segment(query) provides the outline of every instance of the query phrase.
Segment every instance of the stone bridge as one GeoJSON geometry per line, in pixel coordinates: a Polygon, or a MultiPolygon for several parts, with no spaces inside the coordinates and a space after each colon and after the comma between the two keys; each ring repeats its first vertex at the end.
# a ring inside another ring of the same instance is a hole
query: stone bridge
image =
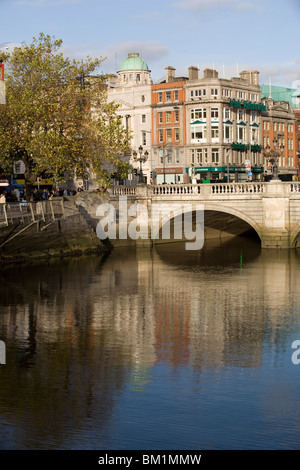
{"type": "MultiPolygon", "coordinates": [[[[204,210],[204,224],[205,230],[209,227],[224,234],[239,235],[253,229],[260,239],[262,248],[296,248],[300,238],[300,183],[294,182],[271,181],[262,183],[228,183],[189,185],[158,185],[116,186],[110,189],[106,201],[116,209],[116,225],[120,225],[120,204],[127,204],[128,211],[134,205],[144,206],[149,216],[139,219],[141,233],[148,235],[143,238],[151,241],[151,215],[156,204],[162,206],[171,219],[181,214],[186,206],[194,213],[201,204],[204,210]]],[[[100,221],[103,215],[98,208],[98,213],[93,215],[100,221]]],[[[160,231],[167,220],[162,218],[159,227],[160,231]]],[[[125,220],[129,227],[132,218],[125,220]]]]}

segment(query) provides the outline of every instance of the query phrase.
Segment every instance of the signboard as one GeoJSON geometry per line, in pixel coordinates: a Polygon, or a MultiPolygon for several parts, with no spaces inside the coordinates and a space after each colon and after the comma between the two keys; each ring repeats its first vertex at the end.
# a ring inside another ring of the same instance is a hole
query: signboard
{"type": "Polygon", "coordinates": [[[181,168],[164,168],[166,169],[160,168],[156,168],[155,170],[156,174],[174,174],[179,173],[179,174],[183,173],[183,169],[181,168]]]}

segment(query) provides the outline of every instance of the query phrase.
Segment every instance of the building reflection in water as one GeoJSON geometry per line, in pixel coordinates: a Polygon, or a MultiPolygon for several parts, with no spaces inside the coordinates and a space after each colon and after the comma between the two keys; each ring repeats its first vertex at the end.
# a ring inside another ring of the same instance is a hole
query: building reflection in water
{"type": "Polygon", "coordinates": [[[1,369],[0,412],[8,422],[15,422],[16,435],[11,441],[19,441],[19,448],[46,446],[56,448],[72,441],[72,429],[83,432],[91,420],[97,420],[100,450],[101,433],[106,434],[114,423],[114,409],[126,388],[142,393],[156,378],[153,371],[156,364],[165,364],[174,374],[186,367],[192,368],[195,381],[201,380],[202,370],[221,370],[225,365],[247,368],[260,368],[266,341],[276,352],[284,342],[282,336],[291,328],[298,300],[297,277],[299,273],[299,255],[297,251],[285,252],[262,251],[257,244],[242,239],[220,244],[212,241],[200,252],[186,252],[183,244],[177,243],[158,245],[152,250],[144,249],[116,250],[105,260],[90,258],[1,270],[1,293],[0,338],[5,340],[7,347],[7,368],[1,369]]]}

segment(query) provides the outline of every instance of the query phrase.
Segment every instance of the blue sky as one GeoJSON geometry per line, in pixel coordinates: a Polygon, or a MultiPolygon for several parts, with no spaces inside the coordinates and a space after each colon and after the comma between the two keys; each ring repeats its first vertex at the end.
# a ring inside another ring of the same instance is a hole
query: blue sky
{"type": "Polygon", "coordinates": [[[221,76],[230,77],[245,69],[256,69],[260,71],[260,84],[268,84],[271,76],[271,84],[289,87],[300,85],[300,44],[299,35],[300,13],[300,0],[152,0],[148,2],[140,0],[115,0],[110,2],[101,0],[0,0],[1,29],[0,44],[8,43],[10,48],[23,42],[29,43],[42,32],[63,40],[63,51],[66,55],[80,59],[86,56],[107,58],[102,64],[101,72],[114,73],[129,52],[139,52],[146,61],[151,71],[152,78],[155,82],[164,76],[166,66],[174,66],[177,76],[187,76],[189,66],[194,65],[200,67],[200,76],[205,67],[215,67],[221,76]]]}

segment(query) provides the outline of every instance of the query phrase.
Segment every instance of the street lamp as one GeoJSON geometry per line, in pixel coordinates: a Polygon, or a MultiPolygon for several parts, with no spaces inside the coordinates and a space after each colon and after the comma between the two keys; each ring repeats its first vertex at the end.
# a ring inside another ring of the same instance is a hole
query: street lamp
{"type": "Polygon", "coordinates": [[[140,167],[139,182],[142,183],[143,183],[143,177],[142,168],[142,164],[146,162],[148,158],[148,151],[146,150],[142,156],[143,149],[144,148],[140,145],[138,149],[139,155],[139,157],[137,157],[137,152],[135,151],[133,152],[134,160],[139,162],[140,163],[140,167]]]}
{"type": "Polygon", "coordinates": [[[269,145],[267,145],[266,150],[266,154],[269,160],[269,161],[272,165],[273,173],[272,180],[280,181],[280,180],[278,176],[278,168],[277,159],[283,154],[285,146],[282,143],[279,147],[279,141],[275,138],[274,137],[273,144],[273,149],[272,151],[269,145]]]}

